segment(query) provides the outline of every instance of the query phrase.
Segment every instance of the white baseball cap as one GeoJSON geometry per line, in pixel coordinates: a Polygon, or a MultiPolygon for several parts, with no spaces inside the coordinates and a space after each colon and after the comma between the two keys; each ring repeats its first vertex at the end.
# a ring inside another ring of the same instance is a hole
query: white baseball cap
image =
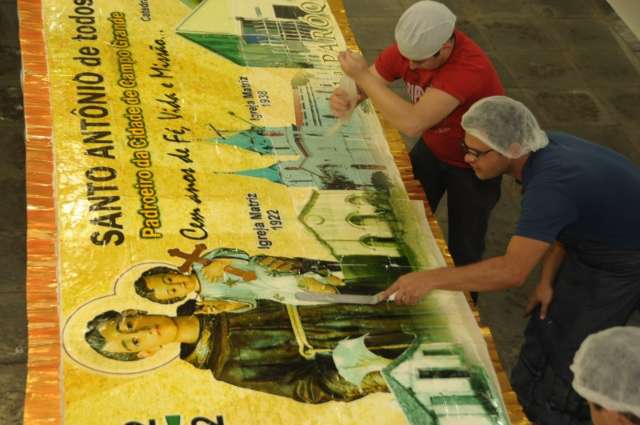
{"type": "Polygon", "coordinates": [[[456,20],[455,16],[444,4],[429,0],[423,0],[414,4],[403,13],[398,22],[395,29],[395,38],[401,54],[411,60],[424,60],[436,54],[447,40],[452,36],[456,20]]]}

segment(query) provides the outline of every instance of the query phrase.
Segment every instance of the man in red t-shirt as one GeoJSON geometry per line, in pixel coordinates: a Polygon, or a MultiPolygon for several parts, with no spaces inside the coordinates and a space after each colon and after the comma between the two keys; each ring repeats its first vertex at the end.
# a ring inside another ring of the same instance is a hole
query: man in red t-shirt
{"type": "MultiPolygon", "coordinates": [[[[455,16],[445,5],[432,1],[420,1],[406,10],[399,20],[395,32],[396,43],[384,50],[371,68],[361,56],[348,51],[341,53],[339,57],[343,72],[355,80],[359,90],[359,102],[367,96],[388,121],[402,132],[410,136],[423,136],[410,153],[415,175],[422,183],[432,210],[436,209],[445,191],[448,195],[449,247],[457,266],[479,261],[482,257],[489,215],[500,196],[500,177],[481,182],[465,161],[461,143],[465,135],[459,120],[474,102],[485,97],[504,94],[504,89],[490,60],[477,44],[461,31],[455,30],[455,16]],[[404,100],[388,88],[389,82],[402,78],[411,98],[411,103],[404,100]]],[[[338,117],[347,116],[355,105],[345,90],[337,89],[330,100],[333,113],[338,117]]]]}

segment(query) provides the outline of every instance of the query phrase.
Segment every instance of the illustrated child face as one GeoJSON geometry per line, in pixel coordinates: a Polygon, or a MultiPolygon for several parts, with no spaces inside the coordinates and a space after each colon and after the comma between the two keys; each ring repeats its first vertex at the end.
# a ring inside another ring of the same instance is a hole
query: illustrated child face
{"type": "Polygon", "coordinates": [[[195,275],[183,275],[176,272],[168,272],[145,277],[145,281],[148,288],[154,291],[154,296],[159,300],[165,300],[178,298],[182,298],[195,290],[197,285],[197,280],[195,275]]]}
{"type": "Polygon", "coordinates": [[[138,357],[141,358],[149,356],[161,349],[163,345],[175,342],[177,337],[177,325],[172,317],[160,315],[147,315],[134,312],[123,312],[121,320],[113,320],[105,323],[97,329],[106,341],[103,350],[115,353],[137,353],[138,357]]]}

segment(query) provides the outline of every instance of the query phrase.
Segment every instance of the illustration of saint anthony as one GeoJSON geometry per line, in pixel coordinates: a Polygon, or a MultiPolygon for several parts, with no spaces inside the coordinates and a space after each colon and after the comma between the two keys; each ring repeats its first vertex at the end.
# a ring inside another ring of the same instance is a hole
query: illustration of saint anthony
{"type": "Polygon", "coordinates": [[[447,328],[423,308],[400,306],[390,303],[374,305],[329,305],[291,306],[267,300],[257,300],[253,309],[237,313],[195,314],[193,299],[179,307],[177,316],[151,315],[137,311],[108,311],[97,316],[87,324],[85,339],[94,350],[106,357],[124,361],[132,361],[153,355],[165,345],[180,342],[180,358],[200,369],[209,369],[215,379],[236,386],[290,398],[304,403],[321,403],[329,401],[351,401],[371,393],[388,390],[379,370],[384,366],[368,367],[372,357],[384,360],[383,364],[398,356],[406,349],[417,334],[424,334],[428,327],[430,338],[437,340],[447,328]],[[363,338],[368,353],[345,352],[336,355],[341,342],[363,338]],[[357,369],[362,379],[353,379],[353,369],[357,369]]]}
{"type": "Polygon", "coordinates": [[[191,293],[197,293],[202,311],[209,313],[246,311],[255,308],[258,299],[269,300],[293,305],[316,304],[322,302],[303,301],[295,297],[299,292],[326,293],[338,293],[338,287],[344,286],[343,280],[337,273],[342,272],[339,263],[328,261],[269,256],[264,255],[250,256],[242,250],[225,248],[220,248],[207,253],[191,266],[191,273],[184,274],[167,267],[156,267],[145,271],[134,284],[136,291],[139,295],[158,303],[169,304],[184,300],[191,293]]]}

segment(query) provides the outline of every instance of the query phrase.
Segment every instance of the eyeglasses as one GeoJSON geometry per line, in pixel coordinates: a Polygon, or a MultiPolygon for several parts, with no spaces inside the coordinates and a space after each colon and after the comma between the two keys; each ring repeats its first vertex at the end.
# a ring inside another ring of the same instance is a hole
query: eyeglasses
{"type": "Polygon", "coordinates": [[[464,140],[460,142],[461,147],[465,155],[470,155],[477,159],[488,153],[493,151],[493,149],[489,149],[482,151],[472,148],[467,145],[464,140]]]}

